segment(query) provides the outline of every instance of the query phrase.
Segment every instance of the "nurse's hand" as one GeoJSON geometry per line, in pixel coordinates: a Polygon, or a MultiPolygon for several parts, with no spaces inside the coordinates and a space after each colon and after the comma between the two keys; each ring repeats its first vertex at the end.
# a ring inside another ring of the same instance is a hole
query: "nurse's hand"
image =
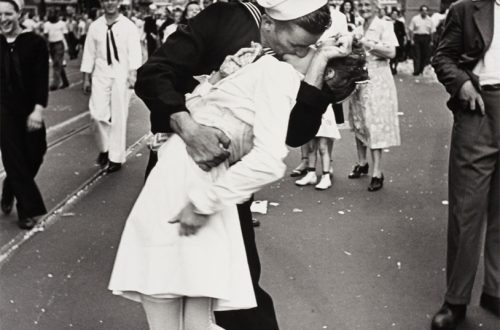
{"type": "Polygon", "coordinates": [[[182,138],[186,145],[188,153],[199,167],[203,170],[207,171],[225,161],[229,156],[228,148],[231,142],[229,138],[219,129],[198,124],[191,117],[189,113],[184,111],[172,114],[171,119],[171,126],[176,133],[182,138]]]}
{"type": "Polygon", "coordinates": [[[35,105],[34,111],[30,114],[27,120],[27,128],[29,132],[34,131],[39,129],[42,128],[43,124],[43,116],[42,114],[43,108],[42,106],[37,104],[38,105],[35,105]]]}
{"type": "Polygon", "coordinates": [[[202,227],[208,222],[210,216],[199,214],[194,212],[195,210],[194,206],[190,202],[181,212],[179,220],[173,220],[168,222],[175,223],[180,222],[179,231],[179,236],[188,236],[195,235],[199,230],[202,227]]]}

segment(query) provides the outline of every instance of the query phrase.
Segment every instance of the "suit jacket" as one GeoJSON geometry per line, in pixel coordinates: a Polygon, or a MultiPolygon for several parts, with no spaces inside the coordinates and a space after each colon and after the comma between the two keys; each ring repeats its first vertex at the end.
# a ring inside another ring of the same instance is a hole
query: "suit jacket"
{"type": "Polygon", "coordinates": [[[445,87],[451,97],[447,104],[452,111],[463,109],[467,107],[467,103],[463,102],[458,99],[458,93],[465,82],[471,80],[478,90],[480,89],[478,76],[472,73],[472,71],[480,59],[484,57],[486,51],[491,44],[493,36],[494,10],[494,0],[460,0],[451,6],[445,23],[444,30],[432,61],[432,64],[439,80],[445,87]]]}

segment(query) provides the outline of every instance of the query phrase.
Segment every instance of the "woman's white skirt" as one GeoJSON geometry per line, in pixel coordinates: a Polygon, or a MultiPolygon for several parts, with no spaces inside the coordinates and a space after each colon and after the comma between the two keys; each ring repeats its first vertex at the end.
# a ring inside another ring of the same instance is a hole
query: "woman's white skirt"
{"type": "Polygon", "coordinates": [[[207,181],[212,181],[228,169],[224,163],[206,173],[198,167],[187,153],[185,144],[177,135],[173,135],[160,149],[158,162],[150,174],[127,220],[121,239],[109,285],[109,289],[114,293],[139,302],[141,293],[160,298],[170,298],[182,296],[199,297],[210,297],[215,299],[214,310],[246,309],[256,307],[256,303],[236,206],[227,207],[222,211],[210,216],[208,223],[192,236],[179,236],[179,223],[171,224],[169,220],[176,219],[189,201],[187,196],[188,188],[207,181]]]}
{"type": "Polygon", "coordinates": [[[322,121],[316,137],[322,137],[331,138],[337,140],[339,140],[341,137],[336,121],[335,116],[332,106],[333,105],[329,105],[326,110],[322,117],[322,121]]]}

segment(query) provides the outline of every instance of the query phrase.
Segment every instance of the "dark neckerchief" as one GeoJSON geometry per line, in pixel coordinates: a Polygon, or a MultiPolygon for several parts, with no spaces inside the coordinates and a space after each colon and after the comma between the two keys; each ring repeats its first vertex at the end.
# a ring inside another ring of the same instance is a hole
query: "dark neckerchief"
{"type": "Polygon", "coordinates": [[[116,44],[112,29],[112,28],[118,21],[118,19],[112,23],[107,25],[108,30],[106,32],[106,43],[107,57],[107,61],[108,65],[112,65],[111,51],[110,48],[110,40],[111,38],[111,43],[113,48],[114,56],[117,62],[119,62],[119,58],[116,44]]]}

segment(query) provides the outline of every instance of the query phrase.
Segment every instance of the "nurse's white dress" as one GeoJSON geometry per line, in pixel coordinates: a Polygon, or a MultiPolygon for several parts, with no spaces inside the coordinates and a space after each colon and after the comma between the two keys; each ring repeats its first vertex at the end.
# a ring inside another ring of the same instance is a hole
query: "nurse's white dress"
{"type": "Polygon", "coordinates": [[[286,168],[283,160],[288,152],[285,142],[289,115],[295,103],[301,77],[289,64],[281,62],[270,56],[263,57],[214,85],[202,82],[193,93],[186,96],[187,106],[195,120],[202,124],[219,128],[225,132],[231,140],[229,161],[207,172],[202,171],[187,154],[185,144],[177,135],[173,135],[160,149],[158,163],[152,171],[127,220],[115,262],[109,286],[113,293],[138,301],[141,294],[170,298],[179,296],[210,297],[215,299],[214,310],[223,310],[252,308],[256,306],[236,205],[246,200],[259,189],[283,176],[286,168]],[[199,213],[211,215],[208,223],[193,236],[178,236],[179,224],[171,224],[168,220],[177,219],[181,211],[190,201],[199,213]]]}

